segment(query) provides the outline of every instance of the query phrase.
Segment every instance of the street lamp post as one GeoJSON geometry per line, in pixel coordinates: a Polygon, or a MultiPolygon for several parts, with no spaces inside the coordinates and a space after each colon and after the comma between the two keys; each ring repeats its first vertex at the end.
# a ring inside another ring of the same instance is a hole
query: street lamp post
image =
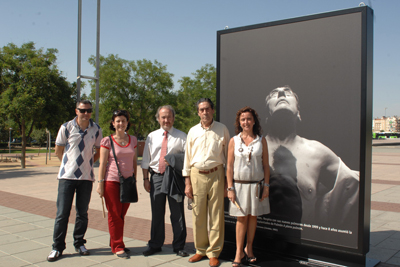
{"type": "Polygon", "coordinates": [[[11,133],[12,129],[10,126],[9,131],[9,154],[11,154],[11,133]]]}
{"type": "Polygon", "coordinates": [[[51,134],[49,130],[49,160],[51,160],[51,134]]]}
{"type": "Polygon", "coordinates": [[[49,133],[48,129],[46,127],[46,137],[47,141],[46,146],[46,152],[45,163],[47,166],[47,159],[49,148],[49,137],[48,133],[49,133]]]}

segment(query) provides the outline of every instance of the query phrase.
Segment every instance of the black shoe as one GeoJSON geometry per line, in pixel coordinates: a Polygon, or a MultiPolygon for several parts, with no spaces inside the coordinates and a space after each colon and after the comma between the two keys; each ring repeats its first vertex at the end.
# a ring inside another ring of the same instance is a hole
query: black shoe
{"type": "Polygon", "coordinates": [[[130,249],[126,248],[124,248],[124,252],[128,254],[130,253],[130,249]]]}
{"type": "Polygon", "coordinates": [[[50,262],[58,260],[58,258],[62,256],[62,252],[56,250],[52,250],[49,254],[47,258],[48,261],[50,262]]]}
{"type": "Polygon", "coordinates": [[[85,256],[90,254],[90,253],[86,248],[84,245],[80,246],[79,248],[75,248],[75,251],[79,253],[81,255],[85,256]]]}
{"type": "Polygon", "coordinates": [[[124,251],[123,253],[119,254],[116,253],[114,254],[117,258],[122,259],[128,259],[131,257],[124,251]]]}
{"type": "Polygon", "coordinates": [[[177,254],[176,255],[181,257],[185,257],[189,256],[189,252],[188,254],[185,250],[174,249],[173,252],[177,254]]]}
{"type": "Polygon", "coordinates": [[[144,257],[145,256],[149,256],[154,254],[158,252],[160,252],[163,250],[160,248],[156,248],[148,247],[148,249],[143,252],[144,257]]]}

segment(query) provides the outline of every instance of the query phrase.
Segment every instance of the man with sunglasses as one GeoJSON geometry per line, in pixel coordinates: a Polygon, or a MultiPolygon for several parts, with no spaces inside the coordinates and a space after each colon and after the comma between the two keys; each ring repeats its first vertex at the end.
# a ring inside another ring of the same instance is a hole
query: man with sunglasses
{"type": "Polygon", "coordinates": [[[76,200],[75,204],[76,214],[75,226],[73,234],[75,251],[82,255],[90,255],[84,244],[86,243],[84,237],[88,224],[88,208],[90,200],[94,178],[93,165],[99,158],[100,142],[102,138],[102,131],[99,125],[95,123],[91,120],[92,110],[92,105],[90,101],[86,100],[82,100],[77,103],[75,112],[77,116],[72,120],[65,123],[61,126],[57,135],[55,153],[61,162],[58,178],[59,183],[58,187],[57,208],[57,213],[55,221],[53,237],[53,249],[47,257],[47,261],[55,261],[62,255],[63,251],[66,247],[65,241],[71,208],[75,194],[76,200]],[[95,155],[93,152],[93,146],[96,150],[95,155]]]}

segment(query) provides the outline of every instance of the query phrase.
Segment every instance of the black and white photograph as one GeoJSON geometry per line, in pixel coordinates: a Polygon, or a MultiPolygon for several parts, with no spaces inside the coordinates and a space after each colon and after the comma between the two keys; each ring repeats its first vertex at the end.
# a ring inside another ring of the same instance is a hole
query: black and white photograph
{"type": "MultiPolygon", "coordinates": [[[[364,93],[362,67],[362,12],[345,13],[328,16],[311,16],[306,19],[300,18],[250,26],[218,32],[218,110],[219,120],[226,125],[232,135],[234,131],[234,120],[236,111],[245,106],[250,106],[258,112],[261,120],[262,134],[268,144],[270,175],[270,214],[259,217],[256,238],[277,236],[290,242],[299,243],[306,241],[356,249],[358,248],[359,228],[360,191],[362,175],[362,156],[360,152],[363,146],[360,142],[362,119],[366,106],[362,99],[364,93]]],[[[234,223],[234,219],[226,215],[227,224],[234,223]]]]}

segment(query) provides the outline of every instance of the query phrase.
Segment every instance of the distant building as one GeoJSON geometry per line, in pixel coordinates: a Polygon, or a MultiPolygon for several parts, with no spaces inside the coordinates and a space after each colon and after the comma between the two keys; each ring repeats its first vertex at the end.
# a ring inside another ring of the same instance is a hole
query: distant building
{"type": "Polygon", "coordinates": [[[373,131],[376,132],[400,132],[400,119],[398,116],[388,117],[383,116],[382,118],[377,118],[373,120],[373,131]]]}

